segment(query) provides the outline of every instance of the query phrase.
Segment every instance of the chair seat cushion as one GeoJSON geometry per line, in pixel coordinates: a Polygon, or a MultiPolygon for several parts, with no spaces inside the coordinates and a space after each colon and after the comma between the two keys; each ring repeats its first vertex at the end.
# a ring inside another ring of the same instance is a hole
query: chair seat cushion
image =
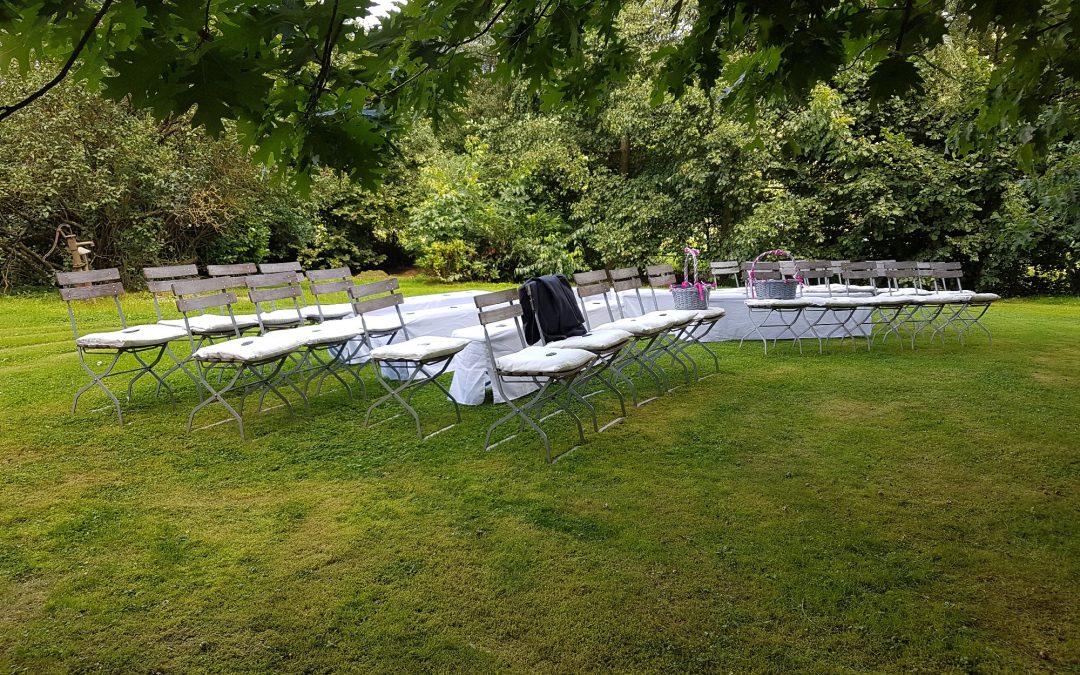
{"type": "Polygon", "coordinates": [[[322,323],[279,331],[277,333],[291,334],[306,346],[314,346],[324,344],[334,344],[353,339],[363,335],[363,330],[359,325],[343,321],[327,321],[322,323]]]}
{"type": "Polygon", "coordinates": [[[987,293],[983,292],[981,293],[975,293],[968,296],[967,302],[974,303],[990,303],[998,301],[1002,298],[998,295],[993,293],[987,293]]]}
{"type": "Polygon", "coordinates": [[[426,361],[443,358],[458,353],[468,345],[470,341],[463,338],[436,336],[421,336],[402,342],[381,346],[371,350],[370,356],[373,360],[388,361],[426,361]]]}
{"type": "Polygon", "coordinates": [[[401,325],[395,312],[391,314],[377,315],[365,315],[362,320],[359,316],[340,319],[341,322],[354,324],[362,330],[365,324],[367,327],[367,331],[372,334],[389,333],[400,330],[401,325]]]}
{"type": "Polygon", "coordinates": [[[263,312],[261,316],[262,323],[265,327],[266,325],[275,326],[297,324],[301,324],[305,322],[298,313],[296,309],[289,308],[263,312]]]}
{"type": "Polygon", "coordinates": [[[628,332],[635,337],[646,337],[665,332],[679,324],[673,318],[647,315],[626,318],[596,326],[593,331],[618,330],[628,332]]]}
{"type": "MultiPolygon", "coordinates": [[[[190,327],[192,334],[199,335],[212,335],[226,333],[231,333],[234,329],[234,320],[227,315],[204,314],[190,316],[187,323],[190,327]]],[[[254,315],[250,315],[250,322],[242,321],[240,316],[236,316],[235,328],[241,330],[257,325],[257,320],[254,315]]],[[[185,319],[160,320],[158,324],[185,329],[185,319]]]]}
{"type": "Polygon", "coordinates": [[[613,330],[603,330],[591,331],[581,336],[576,336],[548,343],[547,346],[562,349],[580,349],[592,352],[602,352],[624,344],[634,337],[628,331],[611,329],[613,330]]]}
{"type": "Polygon", "coordinates": [[[692,322],[697,320],[697,316],[698,310],[688,310],[667,309],[663,310],[653,311],[643,315],[646,317],[655,317],[661,319],[669,319],[673,321],[672,327],[677,327],[684,326],[692,322]]]}
{"type": "Polygon", "coordinates": [[[248,363],[259,363],[280,357],[304,347],[304,341],[293,331],[279,331],[261,336],[242,337],[219,343],[204,346],[195,352],[194,357],[197,361],[248,363]]]}
{"type": "Polygon", "coordinates": [[[726,310],[722,308],[715,308],[711,307],[703,310],[697,310],[696,313],[695,320],[699,322],[714,322],[726,316],[726,310]]]}
{"type": "Polygon", "coordinates": [[[800,309],[810,307],[821,307],[825,306],[827,298],[821,297],[800,297],[802,298],[784,299],[774,299],[752,298],[745,300],[746,306],[752,309],[800,309]]]}
{"type": "MultiPolygon", "coordinates": [[[[321,316],[325,319],[335,319],[352,316],[353,312],[352,304],[346,303],[340,303],[338,304],[328,304],[320,306],[322,311],[321,316]]],[[[320,309],[318,305],[312,305],[301,308],[301,313],[306,319],[313,320],[318,320],[320,317],[320,309]]]]}
{"type": "Polygon", "coordinates": [[[499,373],[510,375],[530,375],[553,376],[576,371],[592,362],[596,357],[592,352],[580,349],[563,349],[546,346],[533,346],[498,358],[496,362],[499,373]]]}
{"type": "Polygon", "coordinates": [[[145,324],[109,332],[92,333],[81,336],[76,340],[77,346],[85,348],[96,348],[115,349],[162,345],[175,340],[186,339],[188,334],[184,328],[159,324],[145,324]]]}

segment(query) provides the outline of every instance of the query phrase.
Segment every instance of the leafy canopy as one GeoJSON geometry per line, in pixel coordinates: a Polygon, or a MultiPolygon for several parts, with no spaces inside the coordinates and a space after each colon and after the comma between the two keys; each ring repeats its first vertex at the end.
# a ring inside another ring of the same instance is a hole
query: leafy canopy
{"type": "MultiPolygon", "coordinates": [[[[410,0],[381,24],[368,26],[369,0],[283,0],[268,3],[239,0],[107,0],[69,3],[52,0],[0,0],[0,68],[27,71],[40,61],[62,63],[54,81],[69,77],[100,87],[113,99],[125,98],[163,118],[193,111],[192,122],[218,133],[230,121],[260,161],[308,174],[318,165],[338,168],[361,180],[375,179],[382,171],[400,124],[417,111],[440,121],[464,97],[475,75],[524,81],[550,105],[569,103],[594,109],[612,83],[624,81],[639,56],[616,28],[621,14],[638,3],[627,0],[410,0]]],[[[954,143],[963,148],[993,144],[1000,133],[1010,134],[1029,160],[1074,129],[1077,107],[1054,94],[1073,85],[1080,70],[1080,3],[1058,0],[804,0],[780,3],[751,0],[676,0],[663,6],[667,29],[653,36],[656,71],[651,83],[654,103],[699,86],[751,121],[761,101],[804,100],[818,83],[828,81],[855,62],[870,70],[869,90],[877,100],[922,86],[924,55],[944,41],[955,21],[993,41],[992,73],[973,122],[954,130],[954,143]]],[[[0,102],[0,120],[34,105],[42,90],[22,100],[0,102]]]]}

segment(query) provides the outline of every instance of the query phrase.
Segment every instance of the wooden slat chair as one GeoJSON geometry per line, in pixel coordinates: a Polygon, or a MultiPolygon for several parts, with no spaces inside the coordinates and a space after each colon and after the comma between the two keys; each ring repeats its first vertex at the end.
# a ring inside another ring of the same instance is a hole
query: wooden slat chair
{"type": "MultiPolygon", "coordinates": [[[[682,369],[685,382],[691,382],[691,368],[687,366],[687,360],[692,363],[692,359],[678,348],[680,338],[683,333],[696,319],[697,311],[672,309],[651,311],[647,309],[641,290],[643,285],[639,270],[635,267],[609,269],[609,278],[616,295],[632,290],[633,294],[640,311],[639,319],[665,321],[669,322],[668,329],[661,334],[652,347],[655,353],[653,357],[654,362],[661,353],[667,355],[673,363],[682,369]]],[[[696,370],[695,363],[692,368],[696,370]]]]}
{"type": "Polygon", "coordinates": [[[173,299],[172,288],[173,282],[180,281],[198,279],[199,275],[197,266],[192,264],[167,266],[149,267],[143,267],[143,273],[147,283],[147,289],[151,293],[155,311],[158,321],[162,322],[164,318],[161,309],[160,302],[173,299]]]}
{"type": "MultiPolygon", "coordinates": [[[[285,272],[293,272],[296,276],[296,282],[302,288],[302,284],[305,280],[306,276],[301,264],[297,261],[291,261],[287,262],[265,263],[258,263],[258,269],[260,274],[277,274],[285,272]]],[[[307,302],[302,291],[298,301],[301,307],[302,313],[311,320],[316,319],[308,317],[307,302]]]]}
{"type": "MultiPolygon", "coordinates": [[[[703,310],[691,310],[696,313],[694,318],[679,334],[680,345],[676,345],[676,349],[681,356],[685,356],[692,367],[695,379],[702,379],[697,363],[686,350],[691,345],[698,345],[710,356],[714,363],[714,372],[704,377],[719,373],[719,362],[717,356],[702,340],[726,314],[725,309],[710,307],[703,310]]],[[[649,287],[652,297],[654,309],[660,312],[657,288],[670,292],[671,287],[678,282],[673,266],[665,263],[646,267],[646,273],[649,287]]]]}
{"type": "MultiPolygon", "coordinates": [[[[199,384],[209,395],[198,403],[189,414],[187,426],[188,433],[192,430],[196,417],[201,410],[215,403],[220,404],[237,423],[241,440],[245,439],[243,412],[246,399],[253,391],[259,394],[258,410],[262,409],[266,396],[270,394],[280,400],[291,416],[294,411],[291,403],[281,390],[281,386],[288,386],[300,396],[306,406],[306,396],[288,375],[302,364],[292,357],[306,348],[302,337],[291,331],[277,331],[264,335],[235,337],[229,340],[196,347],[192,336],[192,359],[196,365],[199,384]],[[233,395],[239,395],[239,404],[235,408],[226,398],[233,395]],[[216,382],[211,385],[211,376],[217,370],[216,382]]],[[[222,290],[222,286],[236,282],[212,280],[181,282],[174,284],[177,308],[188,321],[211,310],[222,316],[233,316],[232,306],[238,301],[234,292],[222,290]],[[220,285],[215,287],[205,282],[215,282],[220,285]]]]}
{"type": "Polygon", "coordinates": [[[740,276],[740,265],[738,261],[713,261],[709,263],[709,269],[713,282],[718,288],[721,287],[721,279],[729,277],[733,280],[735,288],[741,287],[745,288],[740,276]]]}
{"type": "Polygon", "coordinates": [[[956,286],[955,291],[963,291],[962,282],[963,275],[962,266],[959,262],[946,261],[944,262],[929,262],[930,271],[929,276],[933,283],[934,291],[949,291],[949,279],[954,280],[956,286]]]}
{"type": "Polygon", "coordinates": [[[609,376],[619,378],[612,367],[624,349],[632,341],[632,334],[622,330],[588,331],[583,335],[570,337],[548,342],[540,324],[538,306],[538,299],[534,292],[534,286],[526,283],[525,288],[534,309],[533,313],[542,345],[563,349],[581,349],[593,353],[597,358],[590,367],[577,378],[572,386],[586,400],[607,390],[615,394],[619,403],[621,415],[600,427],[595,412],[591,407],[593,427],[597,433],[603,432],[626,417],[625,401],[622,393],[609,376]],[[599,382],[601,388],[591,392],[587,391],[592,381],[599,382]]]}
{"type": "MultiPolygon", "coordinates": [[[[374,364],[377,381],[388,393],[371,403],[365,415],[364,424],[368,427],[373,410],[394,399],[414,419],[418,438],[425,440],[454,426],[450,424],[425,436],[419,414],[411,404],[413,396],[430,383],[440,390],[450,399],[455,412],[457,423],[461,422],[459,405],[438,378],[445,373],[455,356],[469,344],[469,340],[442,336],[423,336],[412,338],[399,308],[405,298],[398,292],[399,284],[395,278],[352,287],[349,291],[354,311],[360,321],[368,348],[370,360],[374,364]],[[394,307],[395,316],[368,316],[373,311],[394,307]],[[375,346],[371,339],[388,335],[390,342],[381,346],[375,346]],[[395,375],[394,385],[385,376],[384,369],[395,375]],[[404,336],[404,341],[393,342],[398,333],[404,336]]],[[[401,416],[397,414],[380,421],[380,423],[401,416]]],[[[356,320],[344,320],[336,323],[350,323],[356,320]]]]}
{"type": "Polygon", "coordinates": [[[784,279],[778,262],[757,262],[755,266],[754,261],[743,261],[740,266],[742,271],[742,277],[746,292],[747,298],[754,297],[753,280],[779,280],[784,279]],[[751,271],[755,275],[751,279],[751,271]]]}
{"type": "MultiPolygon", "coordinates": [[[[235,264],[213,264],[206,267],[207,275],[212,278],[221,278],[226,282],[225,289],[233,291],[246,290],[246,278],[259,273],[257,265],[253,263],[239,263],[235,264]]],[[[234,293],[239,299],[240,293],[234,293]]]]}
{"type": "MultiPolygon", "coordinates": [[[[838,338],[842,340],[848,336],[850,321],[855,312],[853,308],[845,306],[833,306],[825,304],[808,306],[802,311],[805,324],[798,332],[800,338],[816,338],[820,354],[831,339],[838,338]]],[[[833,297],[833,277],[837,268],[833,261],[821,260],[797,260],[800,276],[805,280],[804,297],[808,295],[829,298],[833,297]]]]}
{"type": "MultiPolygon", "coordinates": [[[[187,339],[187,332],[182,328],[158,324],[128,325],[120,301],[120,295],[124,292],[118,268],[100,270],[57,273],[56,278],[61,297],[66,303],[81,366],[90,377],[90,381],[76,392],[72,405],[72,415],[76,410],[80,397],[94,386],[103,390],[115,406],[119,422],[123,425],[123,416],[120,401],[104,382],[108,378],[134,374],[127,383],[127,401],[132,400],[134,383],[147,374],[157,381],[156,394],[164,388],[175,406],[175,395],[164,379],[154,369],[167,353],[177,366],[181,363],[173,354],[169,346],[173,342],[187,339]],[[100,298],[113,298],[121,329],[107,332],[98,332],[80,335],[72,302],[96,300],[100,298]],[[88,364],[87,355],[111,355],[110,359],[104,370],[96,371],[88,364]],[[131,354],[139,366],[115,372],[120,357],[131,354]]],[[[184,368],[185,374],[192,375],[184,368]]]]}
{"type": "Polygon", "coordinates": [[[877,280],[884,277],[875,261],[845,262],[841,269],[841,277],[847,295],[862,292],[877,294],[880,290],[877,285],[877,280]]]}
{"type": "Polygon", "coordinates": [[[255,306],[260,334],[264,335],[270,331],[297,327],[305,324],[306,320],[301,310],[302,289],[294,271],[251,275],[245,278],[245,285],[248,290],[248,297],[255,306]]]}
{"type": "Polygon", "coordinates": [[[302,308],[303,315],[310,320],[322,322],[331,319],[339,319],[353,316],[353,309],[352,304],[348,297],[348,291],[354,284],[352,271],[347,267],[340,268],[308,271],[306,275],[310,283],[309,287],[315,300],[315,305],[302,308]],[[347,301],[343,303],[326,302],[332,299],[335,294],[343,296],[347,301]]]}
{"type": "Polygon", "coordinates": [[[576,291],[584,310],[587,328],[594,331],[611,329],[629,332],[633,337],[633,342],[621,352],[619,358],[612,365],[612,369],[622,381],[629,385],[634,405],[641,406],[656,399],[670,389],[666,371],[654,361],[655,345],[665,333],[674,326],[674,320],[668,319],[634,317],[628,318],[624,315],[620,296],[609,292],[613,289],[607,270],[578,272],[573,275],[577,287],[576,291]],[[636,386],[625,372],[632,367],[636,367],[639,373],[647,375],[656,384],[657,396],[639,400],[636,386]],[[591,298],[601,298],[609,321],[593,327],[588,308],[591,298]],[[618,319],[613,308],[618,308],[618,319]],[[614,296],[614,302],[608,299],[614,296]]]}
{"type": "MultiPolygon", "coordinates": [[[[544,446],[546,462],[551,463],[559,457],[553,456],[549,437],[540,424],[560,412],[565,412],[576,424],[580,444],[585,442],[584,431],[580,419],[571,407],[573,402],[581,403],[594,415],[592,405],[581,396],[574,387],[575,381],[589,370],[598,357],[591,351],[573,348],[558,348],[548,345],[535,345],[496,358],[488,325],[512,320],[522,344],[526,344],[521,320],[522,314],[517,288],[476,296],[474,300],[484,332],[492,384],[506,402],[511,411],[490,425],[485,435],[484,450],[489,450],[518,436],[527,426],[539,436],[544,446]],[[531,382],[537,386],[536,392],[523,404],[519,405],[506,394],[504,384],[531,382]],[[497,428],[516,419],[519,423],[518,431],[494,443],[490,439],[497,428]],[[558,409],[550,415],[543,416],[544,408],[553,403],[558,409]]],[[[574,446],[558,456],[568,454],[579,446],[574,446]]]]}

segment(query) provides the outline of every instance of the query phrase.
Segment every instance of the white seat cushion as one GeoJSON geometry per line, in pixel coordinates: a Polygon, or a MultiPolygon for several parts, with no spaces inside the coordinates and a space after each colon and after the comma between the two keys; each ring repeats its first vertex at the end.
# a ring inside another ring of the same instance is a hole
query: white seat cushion
{"type": "MultiPolygon", "coordinates": [[[[346,303],[340,303],[334,304],[321,305],[322,312],[321,316],[326,319],[335,319],[352,316],[353,312],[352,304],[346,303]]],[[[318,320],[320,317],[319,305],[310,305],[301,308],[301,313],[306,319],[313,320],[318,320]]]]}
{"type": "Polygon", "coordinates": [[[699,322],[714,322],[726,316],[726,310],[722,308],[715,308],[711,307],[703,310],[697,310],[696,313],[695,320],[699,322]]]}
{"type": "Polygon", "coordinates": [[[392,361],[398,360],[409,361],[427,361],[445,357],[458,353],[468,345],[470,341],[463,338],[436,336],[422,336],[398,343],[393,343],[370,350],[370,357],[375,360],[392,361]]]}
{"type": "Polygon", "coordinates": [[[532,346],[497,359],[496,364],[500,373],[511,375],[526,375],[535,374],[552,376],[575,371],[592,362],[596,357],[592,352],[579,349],[563,349],[540,346],[532,346]]]}
{"type": "MultiPolygon", "coordinates": [[[[234,321],[228,315],[204,314],[189,317],[188,322],[192,333],[197,335],[210,334],[216,334],[232,332],[234,328],[234,321]]],[[[185,325],[184,319],[159,320],[159,324],[184,329],[185,325]]],[[[239,329],[249,328],[258,324],[252,314],[252,323],[245,324],[237,320],[235,326],[239,329]]]]}
{"type": "Polygon", "coordinates": [[[323,344],[334,344],[353,339],[364,335],[361,327],[351,322],[339,321],[327,321],[322,323],[274,332],[279,333],[291,334],[306,346],[313,346],[323,344]]]}
{"type": "Polygon", "coordinates": [[[803,297],[791,299],[770,299],[754,298],[748,299],[744,302],[748,307],[753,308],[784,309],[795,309],[811,307],[821,307],[825,306],[827,298],[819,297],[803,297]]]}
{"type": "Polygon", "coordinates": [[[649,312],[643,316],[648,317],[654,317],[664,319],[669,319],[674,322],[672,327],[677,327],[684,326],[696,320],[698,310],[686,310],[670,309],[668,310],[661,310],[649,312]]]}
{"type": "Polygon", "coordinates": [[[633,336],[629,332],[621,330],[599,330],[589,332],[582,336],[576,336],[548,343],[547,346],[562,349],[580,349],[592,352],[602,352],[628,342],[633,336]]]}
{"type": "Polygon", "coordinates": [[[242,337],[219,343],[204,346],[195,352],[194,358],[199,361],[247,363],[258,363],[279,357],[302,348],[305,344],[294,331],[279,331],[262,336],[242,337]]]}
{"type": "Polygon", "coordinates": [[[391,314],[377,315],[364,315],[363,320],[358,316],[349,318],[341,319],[341,321],[354,323],[362,328],[366,324],[368,332],[373,333],[384,333],[391,332],[401,329],[401,324],[396,313],[391,314]]]}
{"type": "Polygon", "coordinates": [[[647,315],[643,316],[626,318],[603,324],[594,328],[595,331],[610,330],[620,330],[625,331],[636,337],[648,337],[669,330],[678,324],[670,317],[663,317],[647,315]]]}
{"type": "Polygon", "coordinates": [[[281,325],[300,324],[304,322],[295,309],[289,308],[287,309],[281,309],[261,313],[261,319],[264,326],[268,325],[275,326],[281,325]]]}
{"type": "Polygon", "coordinates": [[[78,346],[86,348],[98,348],[115,349],[162,345],[175,340],[186,339],[188,335],[184,328],[159,324],[145,324],[109,332],[92,333],[81,336],[75,341],[78,346]]]}
{"type": "Polygon", "coordinates": [[[830,297],[825,300],[824,307],[831,309],[849,309],[868,306],[869,297],[830,297]]]}
{"type": "Polygon", "coordinates": [[[976,293],[971,295],[968,301],[974,303],[988,303],[995,302],[1001,299],[999,295],[992,293],[984,293],[976,293]]]}

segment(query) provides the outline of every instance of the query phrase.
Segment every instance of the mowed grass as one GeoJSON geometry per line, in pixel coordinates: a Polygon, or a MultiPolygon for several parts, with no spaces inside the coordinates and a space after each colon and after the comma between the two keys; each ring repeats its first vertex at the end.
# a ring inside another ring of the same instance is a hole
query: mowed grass
{"type": "MultiPolygon", "coordinates": [[[[717,345],[723,372],[631,412],[627,420],[549,467],[531,436],[482,452],[483,431],[503,407],[464,408],[464,424],[420,443],[406,419],[364,429],[363,404],[335,391],[314,400],[310,413],[295,419],[278,410],[249,417],[250,441],[240,442],[232,424],[184,433],[194,390],[175,379],[185,396],[175,412],[142,384],[121,428],[98,393],[69,415],[70,398],[82,381],[63,307],[55,293],[0,298],[0,667],[4,671],[585,671],[1078,671],[1080,657],[1080,302],[1073,300],[1002,301],[986,318],[995,340],[904,349],[761,352],[760,345],[717,345]]],[[[447,403],[430,391],[418,403],[432,425],[452,419],[447,403]]],[[[123,301],[134,321],[153,317],[147,297],[133,294],[123,301]]],[[[110,309],[105,303],[87,308],[101,328],[110,309]]],[[[404,285],[407,293],[447,291],[415,281],[404,285]]],[[[564,448],[573,440],[564,421],[554,440],[564,448]]]]}

